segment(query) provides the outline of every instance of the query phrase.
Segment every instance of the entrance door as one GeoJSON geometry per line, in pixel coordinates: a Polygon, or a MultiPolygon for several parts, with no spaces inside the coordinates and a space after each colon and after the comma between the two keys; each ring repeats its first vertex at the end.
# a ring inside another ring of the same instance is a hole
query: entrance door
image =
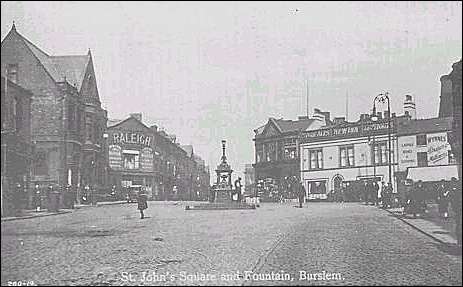
{"type": "Polygon", "coordinates": [[[343,181],[343,177],[342,176],[338,174],[333,177],[333,191],[334,197],[331,198],[331,200],[336,201],[340,200],[340,193],[342,186],[343,181]]]}

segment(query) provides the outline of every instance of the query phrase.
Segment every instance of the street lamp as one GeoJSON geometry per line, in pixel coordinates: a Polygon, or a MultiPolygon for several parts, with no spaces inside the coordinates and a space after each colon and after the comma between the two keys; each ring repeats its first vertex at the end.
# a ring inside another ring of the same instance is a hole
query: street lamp
{"type": "MultiPolygon", "coordinates": [[[[392,170],[391,153],[392,149],[391,148],[391,120],[390,101],[389,94],[390,93],[386,92],[384,93],[379,94],[374,98],[373,105],[373,111],[372,115],[371,120],[375,122],[378,120],[378,116],[376,114],[376,102],[381,103],[385,103],[387,99],[388,115],[388,173],[389,183],[392,184],[392,170]]],[[[373,159],[375,162],[375,155],[373,155],[373,159]]],[[[375,147],[373,147],[373,150],[375,150],[375,147]]]]}

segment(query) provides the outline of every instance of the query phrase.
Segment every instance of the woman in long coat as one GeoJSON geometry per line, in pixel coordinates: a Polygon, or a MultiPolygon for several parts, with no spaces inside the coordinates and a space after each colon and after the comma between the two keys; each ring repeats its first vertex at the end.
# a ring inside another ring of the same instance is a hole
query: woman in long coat
{"type": "Polygon", "coordinates": [[[144,191],[142,189],[138,194],[137,198],[138,208],[138,209],[140,212],[141,219],[145,218],[144,217],[144,210],[148,208],[147,201],[147,197],[144,191]]]}

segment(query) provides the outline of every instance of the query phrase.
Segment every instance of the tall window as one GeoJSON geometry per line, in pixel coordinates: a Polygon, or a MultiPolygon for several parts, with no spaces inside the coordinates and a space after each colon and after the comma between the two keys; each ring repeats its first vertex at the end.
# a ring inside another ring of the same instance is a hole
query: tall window
{"type": "Polygon", "coordinates": [[[93,142],[93,137],[94,133],[93,128],[93,123],[92,118],[90,114],[87,114],[86,117],[85,126],[86,124],[86,132],[87,134],[86,139],[93,142]]]}
{"type": "Polygon", "coordinates": [[[14,117],[16,128],[17,130],[21,130],[23,121],[23,108],[21,99],[16,99],[15,102],[15,119],[14,117]]]}
{"type": "Polygon", "coordinates": [[[47,175],[48,173],[47,151],[38,151],[35,153],[34,164],[33,169],[34,175],[47,175]]]}
{"type": "Polygon", "coordinates": [[[263,161],[263,145],[256,145],[256,162],[258,163],[263,161]]]}
{"type": "Polygon", "coordinates": [[[75,113],[75,106],[73,104],[69,104],[68,109],[68,124],[69,130],[73,131],[76,130],[75,113]]]}
{"type": "Polygon", "coordinates": [[[18,65],[16,64],[9,64],[7,70],[7,78],[14,83],[17,83],[18,77],[18,65]]]}
{"type": "Polygon", "coordinates": [[[416,142],[417,146],[426,146],[427,144],[427,138],[426,134],[422,134],[424,135],[417,135],[416,138],[416,142]]]}
{"type": "Polygon", "coordinates": [[[323,156],[321,148],[316,150],[308,150],[310,163],[309,165],[309,169],[322,169],[323,167],[323,156]]]}
{"type": "Polygon", "coordinates": [[[266,154],[266,161],[274,161],[275,159],[276,152],[275,147],[275,143],[268,143],[265,150],[266,154]]]}
{"type": "Polygon", "coordinates": [[[427,153],[428,152],[418,152],[417,155],[417,159],[418,167],[424,167],[428,166],[427,153]]]}
{"type": "Polygon", "coordinates": [[[285,147],[284,150],[284,158],[287,159],[295,159],[296,157],[296,147],[285,147]]]}
{"type": "Polygon", "coordinates": [[[139,164],[139,153],[138,151],[128,150],[123,150],[123,165],[125,169],[139,169],[140,165],[139,164]]]}
{"type": "MultiPolygon", "coordinates": [[[[389,156],[388,151],[388,143],[386,142],[377,142],[373,147],[373,154],[374,164],[377,165],[383,165],[388,164],[389,156]]],[[[393,157],[393,151],[391,151],[391,160],[393,157]]]]}
{"type": "Polygon", "coordinates": [[[348,167],[355,166],[354,155],[354,147],[352,146],[343,146],[345,147],[340,147],[340,166],[343,167],[348,167]]]}

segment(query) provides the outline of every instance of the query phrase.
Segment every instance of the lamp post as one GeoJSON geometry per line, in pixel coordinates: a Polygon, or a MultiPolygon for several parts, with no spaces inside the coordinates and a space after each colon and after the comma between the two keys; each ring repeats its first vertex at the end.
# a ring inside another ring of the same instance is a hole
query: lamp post
{"type": "MultiPolygon", "coordinates": [[[[381,103],[385,103],[387,99],[388,119],[387,117],[388,123],[388,173],[389,183],[392,184],[392,175],[391,148],[391,120],[390,101],[389,94],[390,93],[387,92],[379,94],[374,98],[373,105],[372,121],[376,121],[379,119],[378,118],[376,114],[376,102],[381,103]]],[[[375,147],[373,147],[373,150],[375,150],[375,147]]],[[[374,154],[373,157],[375,156],[374,154]]]]}

